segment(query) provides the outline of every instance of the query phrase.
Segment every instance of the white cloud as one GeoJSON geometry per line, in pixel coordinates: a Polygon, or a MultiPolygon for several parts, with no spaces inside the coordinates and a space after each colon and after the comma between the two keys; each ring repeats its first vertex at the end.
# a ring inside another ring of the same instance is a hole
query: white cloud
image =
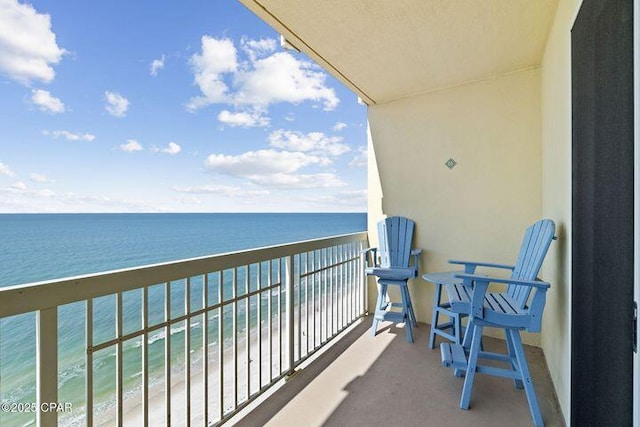
{"type": "Polygon", "coordinates": [[[219,121],[229,126],[234,127],[238,126],[241,127],[261,127],[268,126],[270,122],[269,118],[263,116],[261,111],[245,112],[238,112],[234,113],[227,110],[224,110],[219,113],[218,118],[219,121]]]}
{"type": "Polygon", "coordinates": [[[267,175],[255,175],[247,177],[256,184],[284,189],[301,189],[324,188],[330,188],[346,186],[347,184],[334,174],[330,173],[304,174],[296,174],[279,173],[267,175]]]}
{"type": "Polygon", "coordinates": [[[30,179],[34,182],[41,183],[46,183],[53,182],[53,180],[43,174],[33,173],[30,175],[30,179]]]}
{"type": "Polygon", "coordinates": [[[159,70],[163,69],[165,64],[165,55],[163,54],[160,59],[154,59],[151,64],[150,67],[150,75],[155,77],[156,76],[157,76],[159,70]]]}
{"type": "Polygon", "coordinates": [[[247,152],[236,156],[231,155],[213,154],[208,157],[205,163],[205,167],[213,172],[245,179],[254,184],[262,186],[283,189],[304,189],[339,187],[347,185],[333,173],[302,174],[297,172],[301,169],[308,166],[326,166],[332,162],[327,158],[299,152],[268,150],[260,150],[247,152]]]}
{"type": "Polygon", "coordinates": [[[270,56],[254,61],[252,69],[240,71],[235,77],[235,84],[237,88],[235,102],[240,105],[245,104],[266,107],[277,102],[287,102],[297,104],[307,100],[324,103],[325,110],[332,110],[336,108],[339,102],[334,90],[325,86],[326,74],[320,70],[316,65],[308,61],[298,60],[286,52],[277,52],[270,56]]]}
{"type": "Polygon", "coordinates": [[[195,82],[202,94],[193,98],[187,103],[187,108],[192,111],[217,103],[222,103],[232,105],[241,110],[248,108],[266,110],[270,104],[285,102],[296,104],[306,101],[311,101],[324,104],[325,111],[335,109],[339,102],[334,90],[325,85],[326,74],[317,66],[309,61],[298,60],[290,54],[285,52],[272,53],[275,48],[275,40],[270,39],[254,40],[243,38],[240,45],[248,60],[239,65],[238,52],[233,42],[227,38],[218,39],[204,35],[202,39],[201,53],[194,54],[190,60],[195,82]]]}
{"type": "Polygon", "coordinates": [[[129,139],[126,144],[119,145],[119,149],[122,151],[127,152],[131,152],[142,151],[143,147],[142,146],[138,141],[133,139],[129,139]]]}
{"type": "Polygon", "coordinates": [[[195,197],[184,197],[179,200],[180,202],[181,203],[187,205],[200,205],[203,203],[202,202],[199,198],[195,197]]]}
{"type": "Polygon", "coordinates": [[[167,147],[162,149],[156,149],[155,151],[168,154],[171,155],[175,155],[181,152],[182,149],[180,145],[174,142],[169,142],[167,147]]]}
{"type": "Polygon", "coordinates": [[[150,203],[124,198],[114,198],[106,196],[92,195],[84,195],[71,192],[57,193],[49,189],[30,189],[23,183],[16,183],[10,187],[0,188],[0,192],[3,202],[0,206],[0,212],[51,212],[55,213],[68,212],[121,212],[125,211],[132,212],[145,212],[164,211],[155,203],[150,203]]]}
{"type": "Polygon", "coordinates": [[[211,154],[206,160],[205,167],[214,172],[241,177],[245,177],[283,173],[291,173],[296,171],[303,167],[315,164],[320,165],[326,165],[330,163],[328,159],[303,153],[271,150],[260,150],[256,151],[251,151],[238,155],[211,154]]]}
{"type": "Polygon", "coordinates": [[[11,177],[15,176],[15,174],[9,166],[1,162],[0,163],[0,175],[11,177]]]}
{"type": "Polygon", "coordinates": [[[351,150],[348,146],[342,143],[343,137],[330,137],[321,132],[312,132],[305,134],[299,132],[280,129],[273,132],[269,135],[268,140],[270,146],[290,151],[305,152],[318,155],[339,156],[351,150]]]}
{"type": "Polygon", "coordinates": [[[242,37],[240,42],[242,49],[253,63],[257,58],[268,54],[276,50],[278,43],[275,39],[262,39],[258,40],[250,39],[246,37],[242,37]]]}
{"type": "Polygon", "coordinates": [[[65,130],[58,130],[52,131],[44,130],[42,135],[50,136],[54,138],[64,137],[69,141],[86,141],[90,142],[95,140],[95,135],[88,133],[83,133],[85,134],[72,132],[65,130]]]}
{"type": "Polygon", "coordinates": [[[341,131],[346,128],[347,128],[347,124],[343,122],[337,122],[333,127],[333,131],[337,131],[335,132],[341,131]]]}
{"type": "Polygon", "coordinates": [[[22,181],[17,181],[11,185],[11,188],[18,190],[27,190],[27,188],[26,184],[22,181]]]}
{"type": "Polygon", "coordinates": [[[349,166],[356,167],[366,167],[368,162],[367,157],[367,149],[364,147],[358,147],[358,152],[349,164],[349,166]]]}
{"type": "Polygon", "coordinates": [[[201,53],[193,55],[190,60],[195,82],[202,93],[202,96],[192,98],[187,105],[187,108],[192,111],[214,103],[222,103],[229,102],[228,88],[222,78],[222,74],[236,71],[238,65],[237,60],[237,52],[233,42],[229,39],[217,39],[206,35],[201,38],[201,53]]]}
{"type": "Polygon", "coordinates": [[[128,109],[130,103],[129,103],[128,99],[117,93],[106,91],[105,96],[107,103],[105,106],[106,111],[110,114],[115,117],[124,117],[128,109]]]}
{"type": "Polygon", "coordinates": [[[367,205],[367,190],[353,190],[351,191],[346,191],[327,196],[304,197],[303,200],[313,204],[331,207],[335,209],[335,207],[352,208],[355,210],[366,211],[367,205]]]}
{"type": "Polygon", "coordinates": [[[32,94],[31,101],[42,111],[51,113],[55,114],[65,112],[65,107],[63,103],[60,99],[53,97],[50,92],[40,89],[33,89],[32,94]]]}
{"type": "Polygon", "coordinates": [[[270,194],[268,190],[250,189],[244,189],[239,187],[223,185],[205,185],[193,187],[182,187],[176,186],[172,187],[173,191],[181,193],[194,194],[207,194],[222,195],[228,197],[241,198],[250,197],[265,196],[270,194]]]}
{"type": "Polygon", "coordinates": [[[57,45],[56,36],[51,29],[51,19],[49,15],[38,13],[32,5],[14,0],[0,0],[0,70],[13,79],[28,85],[33,80],[38,80],[44,82],[50,82],[56,77],[52,66],[61,60],[66,51],[57,45]]]}

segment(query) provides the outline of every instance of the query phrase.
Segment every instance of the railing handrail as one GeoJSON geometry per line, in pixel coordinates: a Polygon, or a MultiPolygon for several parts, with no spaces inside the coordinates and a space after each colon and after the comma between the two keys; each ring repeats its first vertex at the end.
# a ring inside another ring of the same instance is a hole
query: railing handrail
{"type": "Polygon", "coordinates": [[[365,240],[369,237],[366,231],[276,245],[161,263],[51,280],[11,286],[0,288],[0,318],[47,309],[63,305],[141,288],[146,286],[164,283],[184,278],[256,263],[266,260],[279,258],[341,244],[365,240]]]}

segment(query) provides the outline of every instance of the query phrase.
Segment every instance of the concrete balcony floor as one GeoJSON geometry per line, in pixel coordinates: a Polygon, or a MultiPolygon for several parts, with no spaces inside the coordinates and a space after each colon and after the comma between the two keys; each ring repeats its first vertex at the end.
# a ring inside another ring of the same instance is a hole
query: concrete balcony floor
{"type": "MultiPolygon", "coordinates": [[[[448,426],[454,427],[473,426],[531,426],[532,422],[524,390],[515,389],[511,380],[478,374],[475,381],[470,410],[458,409],[464,379],[454,377],[451,370],[441,367],[439,347],[433,350],[427,348],[429,324],[420,324],[414,331],[415,343],[407,343],[404,327],[383,322],[376,337],[370,334],[371,317],[366,317],[322,354],[241,419],[231,421],[240,426],[448,426]]],[[[546,426],[565,426],[541,348],[526,346],[526,351],[544,421],[546,426]]],[[[504,341],[485,337],[484,346],[489,350],[504,350],[504,341]]]]}

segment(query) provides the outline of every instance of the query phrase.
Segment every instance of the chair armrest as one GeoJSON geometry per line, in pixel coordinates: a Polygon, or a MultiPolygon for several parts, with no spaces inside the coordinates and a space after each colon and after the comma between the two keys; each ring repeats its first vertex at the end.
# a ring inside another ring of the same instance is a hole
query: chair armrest
{"type": "Polygon", "coordinates": [[[492,277],[483,275],[479,275],[462,273],[457,273],[453,276],[457,278],[463,279],[463,285],[470,286],[474,282],[494,283],[498,283],[520,285],[528,286],[546,290],[550,287],[549,283],[542,281],[528,281],[516,279],[492,277]]]}
{"type": "Polygon", "coordinates": [[[527,326],[527,330],[531,332],[539,332],[541,325],[541,314],[544,307],[546,296],[546,292],[550,285],[549,283],[541,281],[528,281],[506,278],[499,278],[468,274],[454,274],[454,277],[462,279],[465,286],[473,286],[473,292],[471,296],[471,307],[470,314],[475,318],[484,319],[484,300],[488,289],[489,283],[495,283],[512,284],[532,287],[536,288],[534,295],[529,308],[530,313],[539,313],[536,321],[527,326]]]}
{"type": "Polygon", "coordinates": [[[415,270],[416,277],[417,276],[419,269],[419,256],[422,252],[422,248],[415,248],[417,249],[412,249],[410,254],[414,259],[414,263],[413,267],[415,270]]]}
{"type": "Polygon", "coordinates": [[[377,260],[377,247],[371,247],[373,248],[368,248],[361,250],[361,255],[362,253],[365,257],[365,261],[366,267],[374,267],[378,265],[377,260]],[[370,255],[372,252],[372,256],[370,255]]]}
{"type": "Polygon", "coordinates": [[[451,264],[459,264],[465,266],[465,273],[472,274],[474,273],[477,267],[485,267],[501,269],[505,269],[513,271],[516,266],[510,265],[482,262],[468,261],[451,259],[448,262],[451,264]]]}
{"type": "Polygon", "coordinates": [[[376,276],[380,280],[402,281],[415,278],[416,276],[416,271],[414,267],[370,267],[365,269],[365,273],[368,275],[372,275],[376,276]]]}

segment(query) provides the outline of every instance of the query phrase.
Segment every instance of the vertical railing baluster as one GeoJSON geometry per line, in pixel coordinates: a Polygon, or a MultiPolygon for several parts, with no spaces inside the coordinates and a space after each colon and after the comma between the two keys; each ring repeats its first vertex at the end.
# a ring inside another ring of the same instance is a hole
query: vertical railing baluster
{"type": "Polygon", "coordinates": [[[278,375],[282,374],[283,370],[282,356],[283,344],[283,330],[282,301],[283,279],[283,267],[282,258],[278,258],[278,297],[277,302],[278,324],[278,375]]]}
{"type": "Polygon", "coordinates": [[[366,247],[368,242],[362,241],[355,247],[358,249],[357,253],[360,254],[358,262],[357,280],[359,293],[359,305],[360,305],[358,314],[361,315],[365,314],[367,310],[367,297],[368,299],[367,283],[365,273],[365,256],[361,251],[366,247]]]}
{"type": "Polygon", "coordinates": [[[329,316],[328,318],[329,310],[329,293],[326,267],[327,263],[328,252],[327,248],[320,249],[321,259],[321,263],[320,267],[322,270],[321,276],[320,276],[323,283],[324,303],[324,329],[325,339],[321,342],[326,342],[329,337],[329,316]]]}
{"type": "Polygon", "coordinates": [[[202,307],[204,311],[202,315],[202,355],[203,365],[202,369],[203,381],[203,427],[208,427],[209,411],[209,395],[208,391],[209,381],[209,359],[208,355],[209,339],[208,317],[209,311],[207,310],[208,306],[208,274],[205,272],[203,279],[202,307]]]}
{"type": "Polygon", "coordinates": [[[93,427],[93,346],[93,301],[91,298],[85,301],[86,320],[85,323],[85,340],[86,344],[85,367],[85,407],[86,427],[93,427]]]}
{"type": "Polygon", "coordinates": [[[335,298],[336,302],[335,315],[335,329],[334,333],[336,334],[340,332],[342,328],[342,322],[341,313],[343,297],[343,286],[342,286],[340,270],[342,266],[341,262],[341,246],[334,246],[334,256],[332,270],[332,275],[335,281],[335,298]]]}
{"type": "Polygon", "coordinates": [[[224,341],[223,317],[224,312],[223,297],[224,297],[223,290],[223,273],[221,270],[218,274],[218,302],[221,306],[218,310],[218,361],[219,387],[219,414],[221,420],[224,415],[224,341]]]}
{"type": "Polygon", "coordinates": [[[342,285],[339,272],[341,267],[340,262],[341,246],[334,246],[334,260],[332,270],[332,277],[334,277],[335,285],[336,288],[335,295],[336,306],[335,311],[335,315],[336,333],[338,333],[342,328],[341,309],[342,299],[342,285]]]}
{"type": "Polygon", "coordinates": [[[302,359],[302,306],[302,293],[301,262],[302,254],[298,254],[297,259],[297,273],[296,277],[297,281],[297,324],[296,322],[297,330],[298,356],[297,360],[302,359]]]}
{"type": "Polygon", "coordinates": [[[149,370],[148,357],[149,353],[148,344],[148,287],[145,286],[142,291],[142,327],[143,331],[142,340],[142,371],[143,373],[142,378],[143,382],[142,387],[142,393],[143,427],[149,427],[149,370]]]}
{"type": "Polygon", "coordinates": [[[171,427],[171,336],[170,332],[171,328],[170,324],[171,314],[171,291],[170,282],[165,282],[165,304],[164,308],[166,325],[165,326],[165,390],[166,426],[171,427]]]}
{"type": "Polygon", "coordinates": [[[251,338],[250,329],[250,307],[251,297],[249,297],[250,291],[250,267],[248,264],[245,268],[245,296],[246,294],[245,303],[245,345],[246,367],[246,392],[247,400],[249,400],[251,393],[250,391],[251,387],[251,382],[250,349],[251,349],[250,342],[251,338]]]}
{"type": "MultiPolygon", "coordinates": [[[[348,282],[345,281],[344,273],[345,271],[344,264],[340,264],[340,269],[338,273],[340,277],[340,328],[344,328],[348,323],[346,314],[347,298],[348,293],[347,290],[348,282]]],[[[342,263],[347,259],[344,252],[344,245],[341,248],[339,261],[342,263]]]]}
{"type": "Polygon", "coordinates": [[[354,282],[354,278],[352,274],[353,262],[353,246],[350,244],[346,244],[344,248],[345,253],[344,255],[346,263],[343,273],[345,276],[345,285],[348,290],[346,297],[345,296],[346,323],[351,322],[353,319],[352,313],[350,313],[351,308],[358,292],[358,286],[356,282],[354,282]]]}
{"type": "Polygon", "coordinates": [[[334,259],[336,254],[335,247],[328,247],[328,253],[329,255],[327,265],[327,274],[329,279],[330,290],[329,295],[331,308],[329,313],[330,319],[330,332],[329,336],[332,337],[334,336],[336,329],[336,317],[335,312],[338,304],[337,297],[337,282],[334,277],[335,268],[335,264],[334,259]]]}
{"type": "Polygon", "coordinates": [[[258,338],[257,336],[258,344],[258,390],[262,390],[262,366],[263,362],[262,345],[262,279],[262,262],[258,262],[257,267],[257,287],[259,291],[258,295],[257,308],[257,316],[258,338]]]}
{"type": "Polygon", "coordinates": [[[117,400],[116,413],[117,423],[118,427],[123,426],[123,408],[124,401],[123,388],[123,369],[124,359],[122,338],[123,324],[123,308],[122,293],[118,292],[116,295],[116,336],[117,340],[116,349],[116,402],[117,400]]]}
{"type": "Polygon", "coordinates": [[[313,330],[312,349],[315,349],[316,345],[316,338],[317,334],[316,325],[317,327],[316,318],[316,278],[317,276],[315,272],[315,262],[316,254],[315,250],[310,253],[312,254],[311,261],[311,265],[310,263],[311,268],[310,273],[311,273],[310,277],[312,282],[312,320],[313,330]]]}
{"type": "Polygon", "coordinates": [[[352,284],[352,290],[350,299],[351,303],[351,309],[352,311],[350,319],[353,320],[359,316],[357,304],[357,298],[358,270],[358,261],[356,248],[353,244],[349,244],[349,260],[350,258],[349,264],[351,273],[350,280],[352,284]]]}
{"type": "Polygon", "coordinates": [[[351,314],[349,318],[351,320],[355,319],[358,316],[357,311],[357,297],[356,299],[357,291],[357,264],[355,260],[355,254],[354,247],[351,243],[347,246],[348,252],[349,265],[350,275],[349,281],[352,290],[351,290],[349,299],[351,310],[351,314]]]}
{"type": "Polygon", "coordinates": [[[285,278],[286,295],[287,299],[286,310],[286,317],[288,337],[287,341],[288,359],[288,375],[292,375],[294,372],[295,357],[294,346],[294,309],[295,311],[294,302],[295,302],[294,295],[294,262],[293,255],[290,255],[285,258],[285,267],[286,271],[285,278]]]}
{"type": "Polygon", "coordinates": [[[308,265],[309,253],[306,251],[304,260],[305,270],[304,269],[305,275],[304,281],[305,287],[305,321],[306,327],[305,325],[306,343],[306,354],[309,354],[310,351],[309,346],[310,335],[309,320],[310,316],[309,305],[309,277],[307,274],[309,270],[308,265]]]}
{"type": "Polygon", "coordinates": [[[272,292],[271,288],[272,282],[272,260],[269,260],[268,265],[268,293],[269,299],[268,308],[269,330],[268,329],[269,352],[269,382],[271,382],[273,378],[273,324],[272,319],[273,315],[272,298],[272,292]]]}
{"type": "Polygon", "coordinates": [[[237,267],[232,270],[232,295],[233,301],[232,305],[233,313],[233,332],[232,341],[233,349],[234,379],[233,395],[234,409],[238,407],[238,342],[237,338],[238,332],[238,317],[237,294],[238,296],[237,287],[237,267]]]}
{"type": "Polygon", "coordinates": [[[185,313],[185,342],[184,346],[185,350],[185,425],[189,427],[191,420],[191,358],[190,354],[191,346],[191,318],[190,314],[191,310],[190,306],[191,290],[191,280],[189,276],[185,281],[184,290],[185,299],[184,303],[185,313]]]}
{"type": "MultiPolygon", "coordinates": [[[[37,348],[36,371],[37,373],[36,392],[37,405],[39,409],[43,403],[54,402],[58,402],[58,306],[37,311],[36,322],[36,342],[37,348]]],[[[45,411],[37,410],[37,427],[56,426],[58,419],[56,411],[45,411]]]]}

